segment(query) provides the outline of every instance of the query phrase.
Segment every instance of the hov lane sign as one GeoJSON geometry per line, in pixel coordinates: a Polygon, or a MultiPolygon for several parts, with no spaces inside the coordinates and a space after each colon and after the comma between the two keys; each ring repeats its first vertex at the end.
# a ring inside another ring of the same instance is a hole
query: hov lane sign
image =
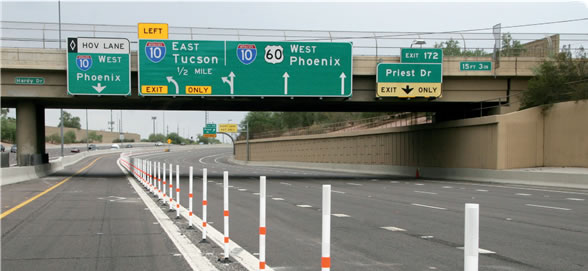
{"type": "Polygon", "coordinates": [[[103,39],[105,38],[68,38],[67,69],[67,91],[69,95],[130,95],[130,43],[127,39],[121,38],[103,39]]]}

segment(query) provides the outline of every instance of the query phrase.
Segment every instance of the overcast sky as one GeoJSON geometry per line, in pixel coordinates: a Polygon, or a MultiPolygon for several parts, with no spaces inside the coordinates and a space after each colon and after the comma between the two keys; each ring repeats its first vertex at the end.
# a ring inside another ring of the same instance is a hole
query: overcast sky
{"type": "MultiPolygon", "coordinates": [[[[139,22],[159,22],[168,23],[170,27],[179,26],[226,28],[284,29],[363,31],[430,31],[435,32],[482,28],[487,28],[501,22],[502,26],[517,25],[574,19],[588,17],[587,1],[565,2],[529,2],[509,3],[509,1],[494,2],[446,2],[436,1],[403,3],[399,2],[331,2],[315,3],[310,1],[300,2],[253,2],[245,1],[223,2],[205,2],[183,1],[176,2],[158,1],[61,1],[61,23],[110,24],[135,25],[139,22]]],[[[58,1],[2,1],[2,21],[58,22],[58,1]]],[[[154,130],[151,116],[157,116],[156,130],[163,131],[163,111],[123,111],[123,128],[125,132],[140,133],[144,138],[154,130]]],[[[201,133],[205,114],[201,111],[180,112],[166,111],[165,118],[170,131],[175,131],[178,124],[181,135],[189,137],[201,133]]],[[[588,33],[588,20],[579,22],[510,29],[509,32],[560,33],[588,33]]],[[[89,110],[89,129],[106,130],[110,115],[110,110],[89,110]]],[[[210,112],[210,119],[215,123],[239,123],[247,112],[210,112]]],[[[59,110],[47,109],[46,114],[46,125],[57,125],[59,110]]],[[[67,110],[82,119],[82,123],[85,128],[85,110],[67,110]]],[[[114,111],[113,118],[118,124],[120,111],[114,111]]],[[[581,39],[588,40],[588,36],[584,35],[581,39]]],[[[577,42],[573,46],[582,45],[577,42]]]]}

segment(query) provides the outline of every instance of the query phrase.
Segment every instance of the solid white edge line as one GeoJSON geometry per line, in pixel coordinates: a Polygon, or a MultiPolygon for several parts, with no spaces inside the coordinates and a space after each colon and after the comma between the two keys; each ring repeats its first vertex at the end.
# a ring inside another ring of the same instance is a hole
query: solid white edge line
{"type": "Polygon", "coordinates": [[[383,229],[395,232],[400,231],[405,231],[407,230],[400,228],[391,226],[387,226],[385,227],[380,227],[383,229]]]}
{"type": "Polygon", "coordinates": [[[137,193],[146,205],[159,224],[171,240],[193,270],[208,270],[213,271],[218,270],[204,255],[203,257],[201,250],[192,243],[187,237],[182,234],[180,230],[171,220],[151,199],[133,178],[129,174],[127,170],[122,166],[119,158],[117,161],[118,166],[125,175],[133,188],[137,193]]]}
{"type": "Polygon", "coordinates": [[[448,209],[440,207],[425,205],[413,203],[411,203],[411,205],[416,206],[428,208],[443,210],[447,210],[448,209]]]}
{"type": "Polygon", "coordinates": [[[427,194],[436,195],[438,194],[434,192],[420,191],[412,191],[416,193],[427,194]]]}
{"type": "MultiPolygon", "coordinates": [[[[481,254],[496,254],[496,252],[480,248],[478,248],[478,253],[481,254]]],[[[464,247],[457,247],[457,249],[464,250],[464,247]]]]}
{"type": "Polygon", "coordinates": [[[552,209],[560,210],[571,211],[572,209],[557,207],[548,206],[540,205],[529,204],[525,204],[526,206],[535,207],[543,208],[552,209]]]}

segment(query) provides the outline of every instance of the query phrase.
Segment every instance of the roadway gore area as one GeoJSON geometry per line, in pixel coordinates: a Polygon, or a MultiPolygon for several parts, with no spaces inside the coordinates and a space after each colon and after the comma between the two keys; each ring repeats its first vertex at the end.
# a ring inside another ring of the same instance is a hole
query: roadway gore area
{"type": "MultiPolygon", "coordinates": [[[[267,176],[267,264],[276,270],[318,270],[321,262],[321,184],[332,184],[331,263],[334,270],[463,270],[464,203],[480,203],[480,270],[585,270],[588,265],[585,254],[588,248],[587,190],[424,180],[393,176],[376,176],[309,170],[235,165],[229,161],[231,148],[198,148],[188,147],[168,152],[145,153],[133,157],[173,165],[175,178],[175,165],[180,167],[181,206],[188,207],[188,174],[190,166],[194,167],[194,215],[202,217],[202,168],[208,169],[208,221],[210,227],[223,232],[222,171],[229,171],[230,239],[256,258],[259,247],[259,176],[267,176]]],[[[117,164],[118,155],[106,155],[87,159],[48,177],[2,187],[2,270],[36,270],[40,265],[45,270],[191,270],[190,265],[130,183],[117,164]],[[77,173],[57,187],[15,210],[16,206],[77,173]]],[[[209,260],[222,270],[246,270],[234,261],[227,265],[215,262],[222,257],[222,248],[212,243],[200,244],[201,231],[188,228],[185,218],[175,219],[176,212],[168,212],[169,207],[159,202],[158,206],[209,260]]],[[[158,199],[151,196],[151,201],[157,203],[158,199]]]]}

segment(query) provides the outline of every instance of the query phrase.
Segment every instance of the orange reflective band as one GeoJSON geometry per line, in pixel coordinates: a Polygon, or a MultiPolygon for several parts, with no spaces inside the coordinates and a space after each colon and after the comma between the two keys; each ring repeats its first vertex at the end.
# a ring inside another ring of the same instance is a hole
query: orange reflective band
{"type": "Polygon", "coordinates": [[[189,193],[189,198],[193,198],[193,194],[191,193],[189,193]]]}
{"type": "Polygon", "coordinates": [[[259,227],[259,234],[262,235],[266,235],[266,227],[259,227]]]}
{"type": "Polygon", "coordinates": [[[224,216],[227,216],[228,218],[229,214],[229,210],[224,210],[224,216]]]}
{"type": "Polygon", "coordinates": [[[204,222],[202,223],[203,227],[206,227],[207,223],[208,222],[204,222]]]}
{"type": "Polygon", "coordinates": [[[163,183],[164,185],[167,184],[165,180],[163,183]]]}
{"type": "Polygon", "coordinates": [[[176,188],[176,192],[180,192],[180,188],[176,188]]]}
{"type": "Polygon", "coordinates": [[[207,205],[207,200],[203,200],[202,203],[202,205],[207,205]]]}
{"type": "Polygon", "coordinates": [[[170,195],[170,202],[174,201],[173,200],[170,195]]]}
{"type": "Polygon", "coordinates": [[[173,188],[173,184],[171,182],[169,186],[171,188],[173,188]]]}
{"type": "Polygon", "coordinates": [[[229,243],[229,237],[224,237],[224,243],[229,243]]]}
{"type": "Polygon", "coordinates": [[[330,268],[330,263],[331,265],[330,258],[331,257],[322,257],[322,265],[321,263],[322,268],[330,268]]]}
{"type": "Polygon", "coordinates": [[[190,216],[192,216],[192,212],[190,210],[189,215],[190,216]]]}
{"type": "Polygon", "coordinates": [[[265,262],[261,262],[260,260],[259,265],[259,269],[261,270],[265,269],[265,262]]]}
{"type": "Polygon", "coordinates": [[[180,205],[178,204],[176,206],[179,210],[180,205]]]}
{"type": "Polygon", "coordinates": [[[164,192],[163,197],[166,197],[166,194],[164,192]]]}

